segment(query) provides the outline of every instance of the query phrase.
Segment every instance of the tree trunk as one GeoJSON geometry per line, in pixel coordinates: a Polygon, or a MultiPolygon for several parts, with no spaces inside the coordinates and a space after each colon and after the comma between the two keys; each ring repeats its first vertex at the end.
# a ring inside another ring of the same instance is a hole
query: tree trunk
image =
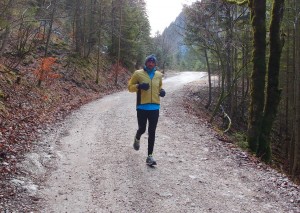
{"type": "MultiPolygon", "coordinates": [[[[300,78],[300,22],[298,18],[295,25],[296,26],[295,33],[295,39],[296,43],[295,48],[295,71],[294,92],[294,119],[293,132],[294,150],[294,154],[292,171],[292,175],[294,178],[298,176],[299,179],[300,175],[300,97],[300,82],[299,84],[300,78]]],[[[296,5],[300,6],[299,2],[297,2],[296,5]]]]}
{"type": "Polygon", "coordinates": [[[47,34],[47,38],[46,42],[45,47],[44,57],[47,57],[48,53],[48,49],[51,36],[53,23],[54,19],[54,17],[56,9],[56,0],[53,2],[53,6],[50,19],[49,29],[47,34]]]}
{"type": "Polygon", "coordinates": [[[251,151],[256,152],[258,147],[260,134],[262,123],[264,105],[265,95],[265,85],[266,63],[265,57],[266,55],[266,0],[250,0],[249,5],[251,12],[251,16],[253,32],[254,39],[253,42],[253,53],[252,58],[253,64],[253,68],[251,76],[250,91],[250,101],[249,112],[248,125],[247,140],[251,151]]]}
{"type": "MultiPolygon", "coordinates": [[[[292,29],[293,29],[292,34],[292,56],[291,69],[290,67],[291,73],[290,71],[289,92],[290,90],[289,96],[290,102],[289,100],[290,106],[289,110],[292,114],[290,123],[291,129],[291,138],[289,146],[289,162],[290,166],[289,171],[293,176],[294,170],[294,165],[298,163],[296,162],[295,161],[295,148],[296,144],[295,139],[295,132],[294,132],[296,128],[294,127],[295,121],[295,115],[296,111],[295,106],[295,98],[294,100],[295,94],[295,85],[298,85],[295,81],[295,77],[297,72],[296,68],[297,62],[299,60],[296,56],[297,49],[296,44],[297,46],[297,37],[299,40],[299,35],[297,32],[297,28],[298,30],[299,23],[297,23],[297,12],[296,10],[292,10],[291,15],[292,13],[292,20],[295,24],[292,29]]],[[[293,1],[289,4],[292,8],[296,8],[296,2],[298,2],[298,0],[291,0],[293,1]]]]}
{"type": "Polygon", "coordinates": [[[75,8],[74,9],[73,26],[73,31],[75,43],[75,50],[78,54],[82,56],[83,54],[83,38],[82,33],[83,35],[82,19],[82,1],[80,0],[76,0],[75,8]]]}
{"type": "Polygon", "coordinates": [[[269,162],[271,159],[271,153],[270,136],[273,124],[277,114],[277,111],[280,100],[281,89],[279,89],[279,81],[280,61],[283,44],[280,37],[280,26],[283,15],[284,7],[284,0],[275,0],[273,4],[271,24],[270,27],[270,54],[268,66],[268,78],[267,89],[266,94],[267,94],[261,133],[258,146],[257,155],[261,157],[265,162],[269,162]]]}
{"type": "Polygon", "coordinates": [[[206,109],[209,108],[210,104],[211,106],[212,97],[212,93],[211,89],[212,91],[211,77],[211,73],[209,61],[207,53],[207,49],[204,49],[204,52],[207,66],[208,76],[209,93],[209,95],[208,100],[205,106],[206,109]]]}
{"type": "Polygon", "coordinates": [[[98,7],[99,14],[98,19],[98,25],[99,23],[98,30],[98,39],[97,56],[97,63],[96,78],[95,83],[98,84],[99,82],[100,66],[100,57],[101,53],[102,39],[101,40],[102,34],[102,27],[101,29],[102,21],[102,3],[100,0],[100,3],[98,7]]]}
{"type": "MultiPolygon", "coordinates": [[[[44,57],[45,59],[48,55],[48,49],[51,36],[52,32],[52,28],[55,14],[56,10],[56,3],[57,1],[55,0],[53,3],[52,10],[50,18],[49,30],[48,30],[46,43],[45,46],[44,57]]],[[[39,78],[38,82],[38,86],[40,87],[42,83],[42,78],[43,77],[39,78]]],[[[45,75],[44,74],[44,70],[41,70],[41,76],[45,75]]]]}
{"type": "Polygon", "coordinates": [[[115,72],[116,70],[115,75],[115,84],[116,86],[118,82],[118,78],[119,72],[118,74],[120,67],[120,62],[121,46],[121,40],[122,24],[123,24],[122,21],[122,8],[123,4],[122,5],[122,0],[119,1],[121,2],[119,2],[121,6],[119,7],[120,11],[120,17],[119,26],[118,35],[119,33],[118,38],[118,45],[117,62],[117,66],[115,72]]]}
{"type": "Polygon", "coordinates": [[[232,59],[232,49],[231,44],[233,39],[232,38],[232,26],[231,19],[232,21],[231,12],[231,8],[229,4],[226,8],[226,17],[227,21],[226,26],[225,47],[226,61],[226,89],[227,97],[225,105],[228,112],[231,112],[232,104],[232,99],[233,95],[231,94],[232,78],[232,72],[233,68],[232,59]]]}

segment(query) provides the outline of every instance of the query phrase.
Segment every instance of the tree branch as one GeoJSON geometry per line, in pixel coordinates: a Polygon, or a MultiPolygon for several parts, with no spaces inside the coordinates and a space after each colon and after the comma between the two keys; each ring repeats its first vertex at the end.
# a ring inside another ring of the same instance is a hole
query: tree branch
{"type": "Polygon", "coordinates": [[[235,4],[241,6],[242,6],[247,4],[249,0],[240,0],[242,1],[236,0],[223,0],[223,1],[231,4],[235,4]]]}

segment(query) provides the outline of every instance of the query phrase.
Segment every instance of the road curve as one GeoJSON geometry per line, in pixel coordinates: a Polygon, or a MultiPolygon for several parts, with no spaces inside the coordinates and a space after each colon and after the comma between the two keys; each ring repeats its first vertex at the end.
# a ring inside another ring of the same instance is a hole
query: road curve
{"type": "Polygon", "coordinates": [[[206,73],[194,72],[186,72],[163,80],[167,95],[162,101],[159,123],[157,129],[157,137],[154,154],[158,164],[155,168],[145,166],[147,133],[141,139],[141,150],[135,151],[132,146],[133,138],[137,128],[135,105],[135,94],[124,91],[107,96],[84,106],[69,116],[59,128],[54,131],[48,141],[55,156],[55,169],[49,170],[49,176],[40,188],[39,194],[41,198],[41,212],[154,212],[259,212],[297,212],[298,208],[290,205],[272,185],[268,180],[263,179],[267,175],[278,175],[273,171],[264,171],[239,162],[235,156],[219,141],[215,137],[214,132],[201,124],[197,118],[187,114],[178,102],[182,101],[181,88],[186,84],[193,81],[205,82],[206,73]]]}

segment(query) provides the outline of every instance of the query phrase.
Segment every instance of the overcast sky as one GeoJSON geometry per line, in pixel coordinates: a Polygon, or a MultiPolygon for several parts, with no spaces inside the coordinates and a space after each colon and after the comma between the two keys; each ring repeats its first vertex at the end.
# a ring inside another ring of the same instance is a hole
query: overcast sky
{"type": "Polygon", "coordinates": [[[146,4],[147,12],[149,19],[151,27],[151,34],[153,37],[158,30],[161,34],[165,28],[169,26],[171,22],[173,22],[180,13],[182,9],[184,4],[186,4],[190,5],[191,3],[197,1],[195,0],[145,0],[146,4]]]}

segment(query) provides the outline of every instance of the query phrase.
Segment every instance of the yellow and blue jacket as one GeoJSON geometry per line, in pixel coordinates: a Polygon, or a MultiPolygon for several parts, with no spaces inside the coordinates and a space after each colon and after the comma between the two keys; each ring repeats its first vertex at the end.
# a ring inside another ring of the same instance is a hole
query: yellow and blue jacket
{"type": "Polygon", "coordinates": [[[160,98],[159,94],[162,87],[162,73],[158,71],[155,71],[154,74],[153,78],[151,79],[148,73],[143,69],[139,70],[136,70],[129,81],[128,86],[129,93],[130,92],[136,92],[137,94],[137,106],[141,105],[142,104],[160,104],[160,98]],[[142,84],[140,83],[149,83],[150,87],[147,91],[138,89],[138,84],[142,84]]]}

